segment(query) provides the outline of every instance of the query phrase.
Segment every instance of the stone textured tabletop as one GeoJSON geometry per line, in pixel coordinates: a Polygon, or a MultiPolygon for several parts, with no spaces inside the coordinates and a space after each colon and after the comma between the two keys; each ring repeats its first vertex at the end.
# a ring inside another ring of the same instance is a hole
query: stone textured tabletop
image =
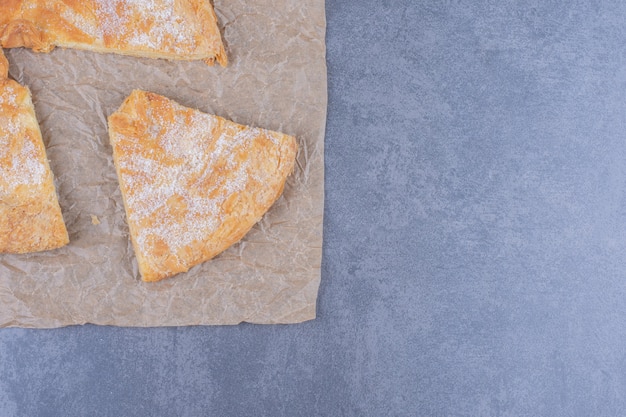
{"type": "Polygon", "coordinates": [[[326,199],[323,270],[317,320],[298,325],[138,329],[86,326],[44,330],[0,329],[0,416],[621,416],[626,415],[626,60],[626,3],[617,1],[553,2],[529,1],[327,1],[329,100],[326,146],[326,199]]]}

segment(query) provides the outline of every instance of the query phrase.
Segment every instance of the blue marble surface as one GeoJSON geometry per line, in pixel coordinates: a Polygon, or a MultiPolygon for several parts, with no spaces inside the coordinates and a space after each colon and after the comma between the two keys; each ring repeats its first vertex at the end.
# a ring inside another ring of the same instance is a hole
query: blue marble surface
{"type": "Polygon", "coordinates": [[[326,143],[326,199],[323,270],[317,320],[299,325],[132,329],[86,326],[43,331],[0,329],[0,416],[575,416],[626,416],[626,2],[614,1],[494,1],[328,0],[328,34],[329,103],[326,143]]]}

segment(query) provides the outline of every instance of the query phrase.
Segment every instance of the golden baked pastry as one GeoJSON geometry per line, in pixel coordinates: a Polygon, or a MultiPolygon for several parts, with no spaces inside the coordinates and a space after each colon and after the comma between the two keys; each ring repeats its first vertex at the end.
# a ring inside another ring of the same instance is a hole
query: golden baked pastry
{"type": "Polygon", "coordinates": [[[9,64],[1,48],[0,49],[0,80],[3,80],[7,78],[8,74],[9,64]]]}
{"type": "Polygon", "coordinates": [[[203,60],[211,65],[216,61],[226,67],[227,59],[213,8],[209,0],[0,0],[0,43],[4,48],[27,47],[39,52],[48,52],[56,46],[153,58],[161,58],[173,60],[203,60]]]}
{"type": "Polygon", "coordinates": [[[0,253],[23,253],[47,250],[57,248],[67,244],[69,240],[54,187],[53,178],[46,156],[45,149],[31,99],[29,90],[16,82],[7,78],[8,64],[0,48],[0,253]]]}
{"type": "Polygon", "coordinates": [[[187,270],[191,267],[212,258],[242,238],[264,214],[282,193],[286,178],[293,171],[297,149],[296,138],[281,133],[240,125],[225,119],[183,106],[165,97],[147,92],[135,90],[108,120],[111,145],[125,207],[131,238],[143,281],[157,281],[187,270]]]}

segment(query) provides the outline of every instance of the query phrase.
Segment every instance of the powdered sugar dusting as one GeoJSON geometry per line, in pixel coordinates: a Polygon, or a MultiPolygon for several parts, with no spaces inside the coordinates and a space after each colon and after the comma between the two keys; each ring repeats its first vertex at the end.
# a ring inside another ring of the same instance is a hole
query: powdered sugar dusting
{"type": "Polygon", "coordinates": [[[14,193],[18,187],[23,185],[36,186],[42,184],[46,177],[47,170],[43,160],[42,149],[38,148],[34,142],[35,138],[28,134],[27,128],[29,121],[25,119],[30,116],[26,107],[17,103],[17,93],[11,85],[5,84],[0,93],[0,108],[4,111],[0,112],[0,162],[0,190],[3,195],[14,193]]]}
{"type": "Polygon", "coordinates": [[[6,105],[14,108],[17,107],[17,95],[15,90],[13,86],[9,83],[4,85],[3,90],[0,95],[0,105],[6,104],[6,105]]]}
{"type": "MultiPolygon", "coordinates": [[[[259,129],[246,129],[234,134],[223,133],[216,139],[211,135],[219,122],[217,117],[199,112],[176,111],[173,122],[167,122],[148,112],[151,122],[146,131],[151,133],[151,141],[157,141],[164,154],[169,157],[168,164],[158,163],[157,156],[139,152],[117,160],[121,171],[121,181],[127,185],[126,201],[129,208],[129,222],[139,225],[135,239],[139,249],[145,253],[149,252],[155,238],[166,243],[170,252],[175,254],[181,249],[215,232],[223,219],[224,212],[223,205],[228,197],[245,189],[249,176],[249,161],[235,162],[237,152],[243,149],[263,132],[259,129]],[[229,175],[216,175],[216,164],[225,157],[229,175]],[[148,218],[157,219],[148,227],[144,227],[148,218]]],[[[135,138],[122,137],[125,143],[139,140],[135,138]]]]}
{"type": "Polygon", "coordinates": [[[46,170],[42,162],[38,157],[38,153],[33,143],[27,138],[26,139],[19,154],[13,155],[12,159],[13,179],[14,179],[13,184],[17,185],[21,184],[36,185],[41,184],[45,176],[46,170]]]}
{"type": "Polygon", "coordinates": [[[103,33],[101,29],[97,23],[94,19],[90,19],[78,13],[70,7],[62,8],[61,17],[72,24],[74,26],[81,31],[86,34],[97,39],[102,39],[103,33]]]}
{"type": "Polygon", "coordinates": [[[150,50],[158,50],[169,49],[177,53],[182,53],[195,46],[194,33],[200,29],[191,26],[194,22],[185,21],[185,17],[176,13],[175,6],[175,0],[95,0],[96,8],[96,15],[100,24],[99,31],[94,31],[93,36],[100,37],[105,36],[120,40],[124,39],[129,45],[150,50]],[[131,27],[133,32],[128,32],[131,27]],[[132,20],[133,24],[129,25],[132,20]]]}

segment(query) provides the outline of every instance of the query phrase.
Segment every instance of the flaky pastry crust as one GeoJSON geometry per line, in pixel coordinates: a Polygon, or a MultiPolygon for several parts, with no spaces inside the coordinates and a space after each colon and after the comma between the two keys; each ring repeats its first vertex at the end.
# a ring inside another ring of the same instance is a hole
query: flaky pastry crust
{"type": "Polygon", "coordinates": [[[212,66],[215,60],[223,66],[227,66],[227,59],[214,10],[209,0],[0,0],[0,45],[6,48],[27,47],[39,52],[48,52],[56,46],[153,58],[176,60],[203,60],[212,66]]]}
{"type": "Polygon", "coordinates": [[[109,117],[109,134],[132,241],[143,281],[157,281],[187,270],[191,267],[214,257],[242,238],[262,217],[281,194],[287,177],[294,169],[297,146],[295,137],[272,131],[240,125],[226,119],[185,107],[165,97],[152,93],[136,90],[127,98],[118,111],[109,117]]]}
{"type": "Polygon", "coordinates": [[[69,239],[58,202],[51,172],[46,156],[45,149],[36,117],[29,90],[16,82],[7,78],[8,64],[0,48],[0,253],[22,253],[48,250],[60,247],[68,243],[69,239]]]}

